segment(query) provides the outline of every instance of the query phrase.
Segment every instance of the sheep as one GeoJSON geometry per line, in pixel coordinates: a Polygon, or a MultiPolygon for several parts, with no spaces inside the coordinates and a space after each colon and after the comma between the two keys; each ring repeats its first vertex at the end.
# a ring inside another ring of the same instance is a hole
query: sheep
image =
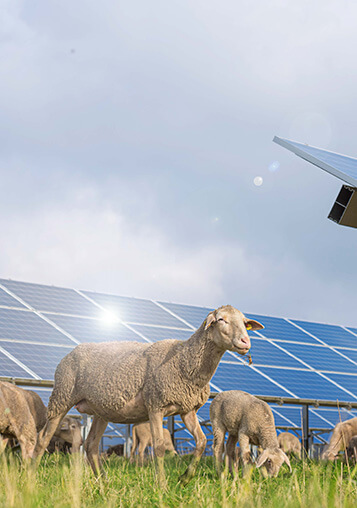
{"type": "Polygon", "coordinates": [[[347,458],[355,463],[357,463],[357,434],[350,439],[347,449],[347,458]]]}
{"type": "Polygon", "coordinates": [[[52,453],[55,451],[68,452],[75,453],[79,452],[80,447],[82,444],[82,435],[81,431],[82,427],[80,423],[77,419],[67,416],[65,416],[60,423],[53,436],[47,448],[48,453],[52,453]]]}
{"type": "MultiPolygon", "coordinates": [[[[144,453],[146,448],[153,445],[152,437],[150,429],[150,422],[145,423],[137,424],[133,426],[132,433],[133,439],[130,457],[130,462],[133,462],[134,460],[135,453],[138,447],[139,460],[139,464],[143,465],[144,459],[144,453]]],[[[173,445],[170,433],[165,427],[163,430],[164,443],[165,451],[168,451],[173,454],[177,454],[177,453],[173,445]]]]}
{"type": "Polygon", "coordinates": [[[206,438],[199,424],[196,412],[207,400],[210,392],[209,383],[225,351],[229,350],[244,356],[251,347],[247,329],[262,329],[263,325],[247,318],[234,307],[227,305],[210,312],[199,328],[187,341],[169,339],[150,344],[134,342],[86,343],[79,345],[63,358],[56,369],[54,388],[50,398],[46,425],[39,435],[34,455],[39,461],[60,420],[74,404],[79,411],[95,415],[85,446],[88,460],[95,474],[100,474],[99,442],[108,422],[127,424],[150,421],[158,478],[161,485],[165,484],[163,461],[164,452],[163,417],[179,414],[188,430],[195,438],[196,447],[193,458],[181,480],[185,485],[193,475],[206,445],[206,438]]]}
{"type": "Polygon", "coordinates": [[[21,449],[23,460],[31,459],[36,444],[37,434],[46,423],[46,409],[41,399],[38,394],[32,391],[23,389],[10,383],[0,381],[0,434],[6,438],[17,438],[21,449]]]}
{"type": "Polygon", "coordinates": [[[341,450],[345,450],[350,441],[353,436],[357,434],[357,417],[353,418],[337,424],[334,429],[329,444],[322,454],[322,460],[335,460],[341,450]]]}
{"type": "MultiPolygon", "coordinates": [[[[5,437],[2,448],[4,448],[9,438],[17,440],[21,449],[23,459],[26,460],[32,457],[35,447],[37,439],[37,434],[46,423],[46,407],[38,394],[30,390],[26,390],[7,382],[0,382],[0,434],[5,437]]],[[[55,436],[65,439],[73,444],[73,451],[77,451],[82,441],[81,437],[80,424],[75,422],[73,418],[67,417],[62,422],[61,420],[55,430],[55,436]]]]}
{"type": "Polygon", "coordinates": [[[244,472],[251,461],[249,443],[262,447],[262,452],[255,463],[259,469],[263,464],[269,476],[277,476],[281,465],[285,462],[291,468],[288,457],[279,447],[275,426],[273,414],[268,404],[245,392],[236,390],[219,393],[212,402],[210,408],[210,416],[214,439],[213,448],[217,472],[221,470],[225,434],[228,430],[228,438],[226,446],[226,456],[229,462],[229,469],[233,474],[232,463],[237,471],[237,458],[235,451],[237,440],[239,440],[240,454],[244,472]]]}
{"type": "Polygon", "coordinates": [[[118,445],[109,446],[105,453],[103,454],[107,457],[112,456],[110,455],[124,456],[124,444],[116,444],[118,445]]]}
{"type": "Polygon", "coordinates": [[[279,434],[278,439],[279,446],[288,456],[293,455],[300,460],[301,456],[302,447],[298,437],[288,432],[283,432],[279,434]]]}

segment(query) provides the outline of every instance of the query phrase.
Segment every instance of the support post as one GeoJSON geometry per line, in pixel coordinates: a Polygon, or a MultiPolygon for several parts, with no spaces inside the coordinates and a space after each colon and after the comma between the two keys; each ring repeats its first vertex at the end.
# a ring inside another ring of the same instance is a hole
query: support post
{"type": "Polygon", "coordinates": [[[171,437],[175,449],[176,451],[175,434],[175,423],[174,416],[169,416],[168,419],[168,429],[170,433],[171,437]]]}
{"type": "Polygon", "coordinates": [[[304,455],[307,459],[309,456],[309,441],[310,437],[309,432],[309,406],[306,404],[302,406],[302,423],[303,443],[304,455]]]}
{"type": "Polygon", "coordinates": [[[127,424],[126,426],[125,433],[124,453],[124,455],[127,459],[128,458],[130,457],[131,445],[130,426],[130,425],[131,424],[127,424]]]}

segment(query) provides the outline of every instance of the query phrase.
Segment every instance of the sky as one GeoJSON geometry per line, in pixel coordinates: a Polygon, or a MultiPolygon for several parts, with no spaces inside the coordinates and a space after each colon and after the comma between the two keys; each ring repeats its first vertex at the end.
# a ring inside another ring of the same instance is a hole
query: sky
{"type": "Polygon", "coordinates": [[[87,1],[3,0],[0,7],[0,235],[0,277],[18,280],[211,307],[230,304],[246,312],[357,326],[356,291],[357,230],[336,225],[326,218],[343,183],[272,142],[275,135],[357,157],[356,133],[357,127],[356,2],[343,0],[287,1],[173,0],[87,1]],[[256,177],[262,178],[262,186],[253,184],[256,177]]]}

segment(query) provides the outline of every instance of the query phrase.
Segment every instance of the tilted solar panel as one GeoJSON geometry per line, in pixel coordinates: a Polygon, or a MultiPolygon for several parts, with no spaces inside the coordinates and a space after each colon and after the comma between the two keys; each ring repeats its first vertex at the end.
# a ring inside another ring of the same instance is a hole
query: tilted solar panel
{"type": "Polygon", "coordinates": [[[273,141],[296,154],[300,157],[341,179],[354,187],[357,187],[357,159],[352,157],[336,153],[294,141],[289,140],[275,136],[273,141]]]}

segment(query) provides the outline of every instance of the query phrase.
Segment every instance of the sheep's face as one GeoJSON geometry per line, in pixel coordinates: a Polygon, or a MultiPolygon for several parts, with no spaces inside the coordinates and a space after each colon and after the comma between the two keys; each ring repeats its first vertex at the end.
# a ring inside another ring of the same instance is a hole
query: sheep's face
{"type": "Polygon", "coordinates": [[[262,472],[263,476],[276,477],[278,474],[281,467],[284,462],[289,466],[290,472],[292,471],[289,459],[285,453],[279,448],[266,448],[258,458],[256,464],[258,468],[262,467],[262,472]]]}
{"type": "Polygon", "coordinates": [[[251,345],[248,330],[253,330],[262,329],[263,325],[254,320],[250,320],[244,316],[245,315],[230,305],[224,306],[210,313],[206,320],[205,329],[211,328],[212,337],[217,346],[225,350],[233,351],[243,355],[249,351],[251,345]]]}
{"type": "Polygon", "coordinates": [[[60,424],[59,428],[60,434],[59,436],[67,442],[72,444],[72,451],[78,451],[82,443],[81,428],[81,424],[72,418],[65,417],[60,424]]]}

